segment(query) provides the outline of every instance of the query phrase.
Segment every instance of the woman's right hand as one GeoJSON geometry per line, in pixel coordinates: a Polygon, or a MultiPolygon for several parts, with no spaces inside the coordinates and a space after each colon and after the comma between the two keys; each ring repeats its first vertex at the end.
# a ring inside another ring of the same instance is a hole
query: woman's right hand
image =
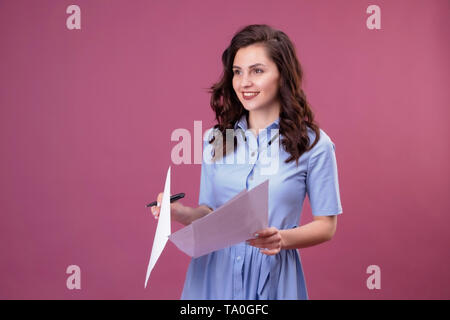
{"type": "MultiPolygon", "coordinates": [[[[187,212],[189,208],[183,205],[178,201],[176,201],[170,204],[171,218],[171,219],[181,223],[181,224],[186,225],[188,224],[188,220],[189,216],[187,212]]],[[[158,206],[153,206],[151,207],[151,211],[156,220],[157,219],[160,218],[159,217],[163,195],[163,193],[159,193],[157,197],[158,206]]]]}

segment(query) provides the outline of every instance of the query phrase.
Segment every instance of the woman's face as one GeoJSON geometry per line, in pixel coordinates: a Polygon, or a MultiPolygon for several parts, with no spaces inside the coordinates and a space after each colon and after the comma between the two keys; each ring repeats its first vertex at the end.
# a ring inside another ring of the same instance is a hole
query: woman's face
{"type": "Polygon", "coordinates": [[[255,44],[238,50],[235,56],[232,69],[233,71],[233,87],[240,101],[246,110],[250,111],[267,109],[268,108],[279,108],[278,94],[280,74],[276,65],[266,54],[265,48],[260,44],[255,44]]]}

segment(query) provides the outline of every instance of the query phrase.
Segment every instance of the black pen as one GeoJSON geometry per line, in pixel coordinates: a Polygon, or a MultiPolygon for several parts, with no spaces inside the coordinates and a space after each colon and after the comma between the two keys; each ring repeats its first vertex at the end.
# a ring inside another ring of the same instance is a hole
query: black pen
{"type": "MultiPolygon", "coordinates": [[[[177,193],[179,194],[172,195],[170,198],[170,203],[171,203],[178,200],[182,198],[184,198],[185,194],[186,193],[177,193]]],[[[150,207],[155,206],[157,205],[157,201],[155,201],[151,203],[146,205],[146,207],[150,207]]]]}

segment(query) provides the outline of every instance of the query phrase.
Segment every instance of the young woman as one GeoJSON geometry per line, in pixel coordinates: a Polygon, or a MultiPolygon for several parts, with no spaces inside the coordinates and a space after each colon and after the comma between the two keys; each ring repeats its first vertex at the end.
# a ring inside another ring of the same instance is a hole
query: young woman
{"type": "MultiPolygon", "coordinates": [[[[217,123],[212,132],[217,133],[205,142],[200,184],[199,207],[192,208],[177,202],[171,204],[172,218],[186,225],[218,208],[245,188],[250,189],[269,179],[269,228],[258,231],[253,239],[191,260],[187,273],[181,299],[308,299],[307,291],[298,249],[316,245],[331,239],[336,231],[337,215],[342,213],[334,144],[327,134],[319,128],[302,88],[302,70],[292,43],[286,34],[267,25],[250,25],[237,32],[222,56],[224,70],[221,80],[211,87],[211,106],[216,115],[217,123]],[[309,198],[314,220],[304,226],[297,226],[306,193],[309,198]],[[225,139],[227,129],[246,131],[244,136],[236,135],[233,140],[225,139]],[[267,155],[270,151],[270,158],[276,164],[269,174],[263,172],[267,167],[267,155]],[[236,164],[238,158],[247,160],[236,164]]],[[[157,218],[160,208],[153,207],[152,212],[157,218]]],[[[163,200],[161,192],[157,201],[163,200]]]]}

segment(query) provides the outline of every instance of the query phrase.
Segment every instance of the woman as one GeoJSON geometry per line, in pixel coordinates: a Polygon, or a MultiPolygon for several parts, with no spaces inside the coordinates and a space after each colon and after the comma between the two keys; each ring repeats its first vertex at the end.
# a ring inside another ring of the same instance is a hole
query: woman
{"type": "MultiPolygon", "coordinates": [[[[338,178],[334,144],[323,130],[319,128],[301,87],[302,79],[302,70],[297,58],[295,48],[286,34],[267,25],[250,25],[237,32],[222,56],[224,69],[222,79],[211,87],[211,106],[216,114],[217,124],[205,144],[201,175],[199,206],[195,209],[176,202],[171,204],[172,218],[186,225],[218,208],[245,188],[250,189],[269,179],[269,228],[258,231],[253,239],[191,260],[187,273],[181,299],[308,299],[300,257],[297,249],[316,245],[331,239],[335,233],[338,214],[342,213],[339,192],[338,178]],[[310,201],[314,220],[308,224],[297,227],[306,193],[310,201]],[[242,129],[245,135],[236,135],[231,139],[225,139],[227,130],[236,131],[242,129]],[[266,174],[268,156],[272,161],[272,170],[266,174]],[[245,158],[245,163],[235,161],[245,158]]],[[[152,211],[157,219],[160,207],[153,207],[152,211]]],[[[158,196],[159,203],[162,198],[161,192],[158,196]]]]}

